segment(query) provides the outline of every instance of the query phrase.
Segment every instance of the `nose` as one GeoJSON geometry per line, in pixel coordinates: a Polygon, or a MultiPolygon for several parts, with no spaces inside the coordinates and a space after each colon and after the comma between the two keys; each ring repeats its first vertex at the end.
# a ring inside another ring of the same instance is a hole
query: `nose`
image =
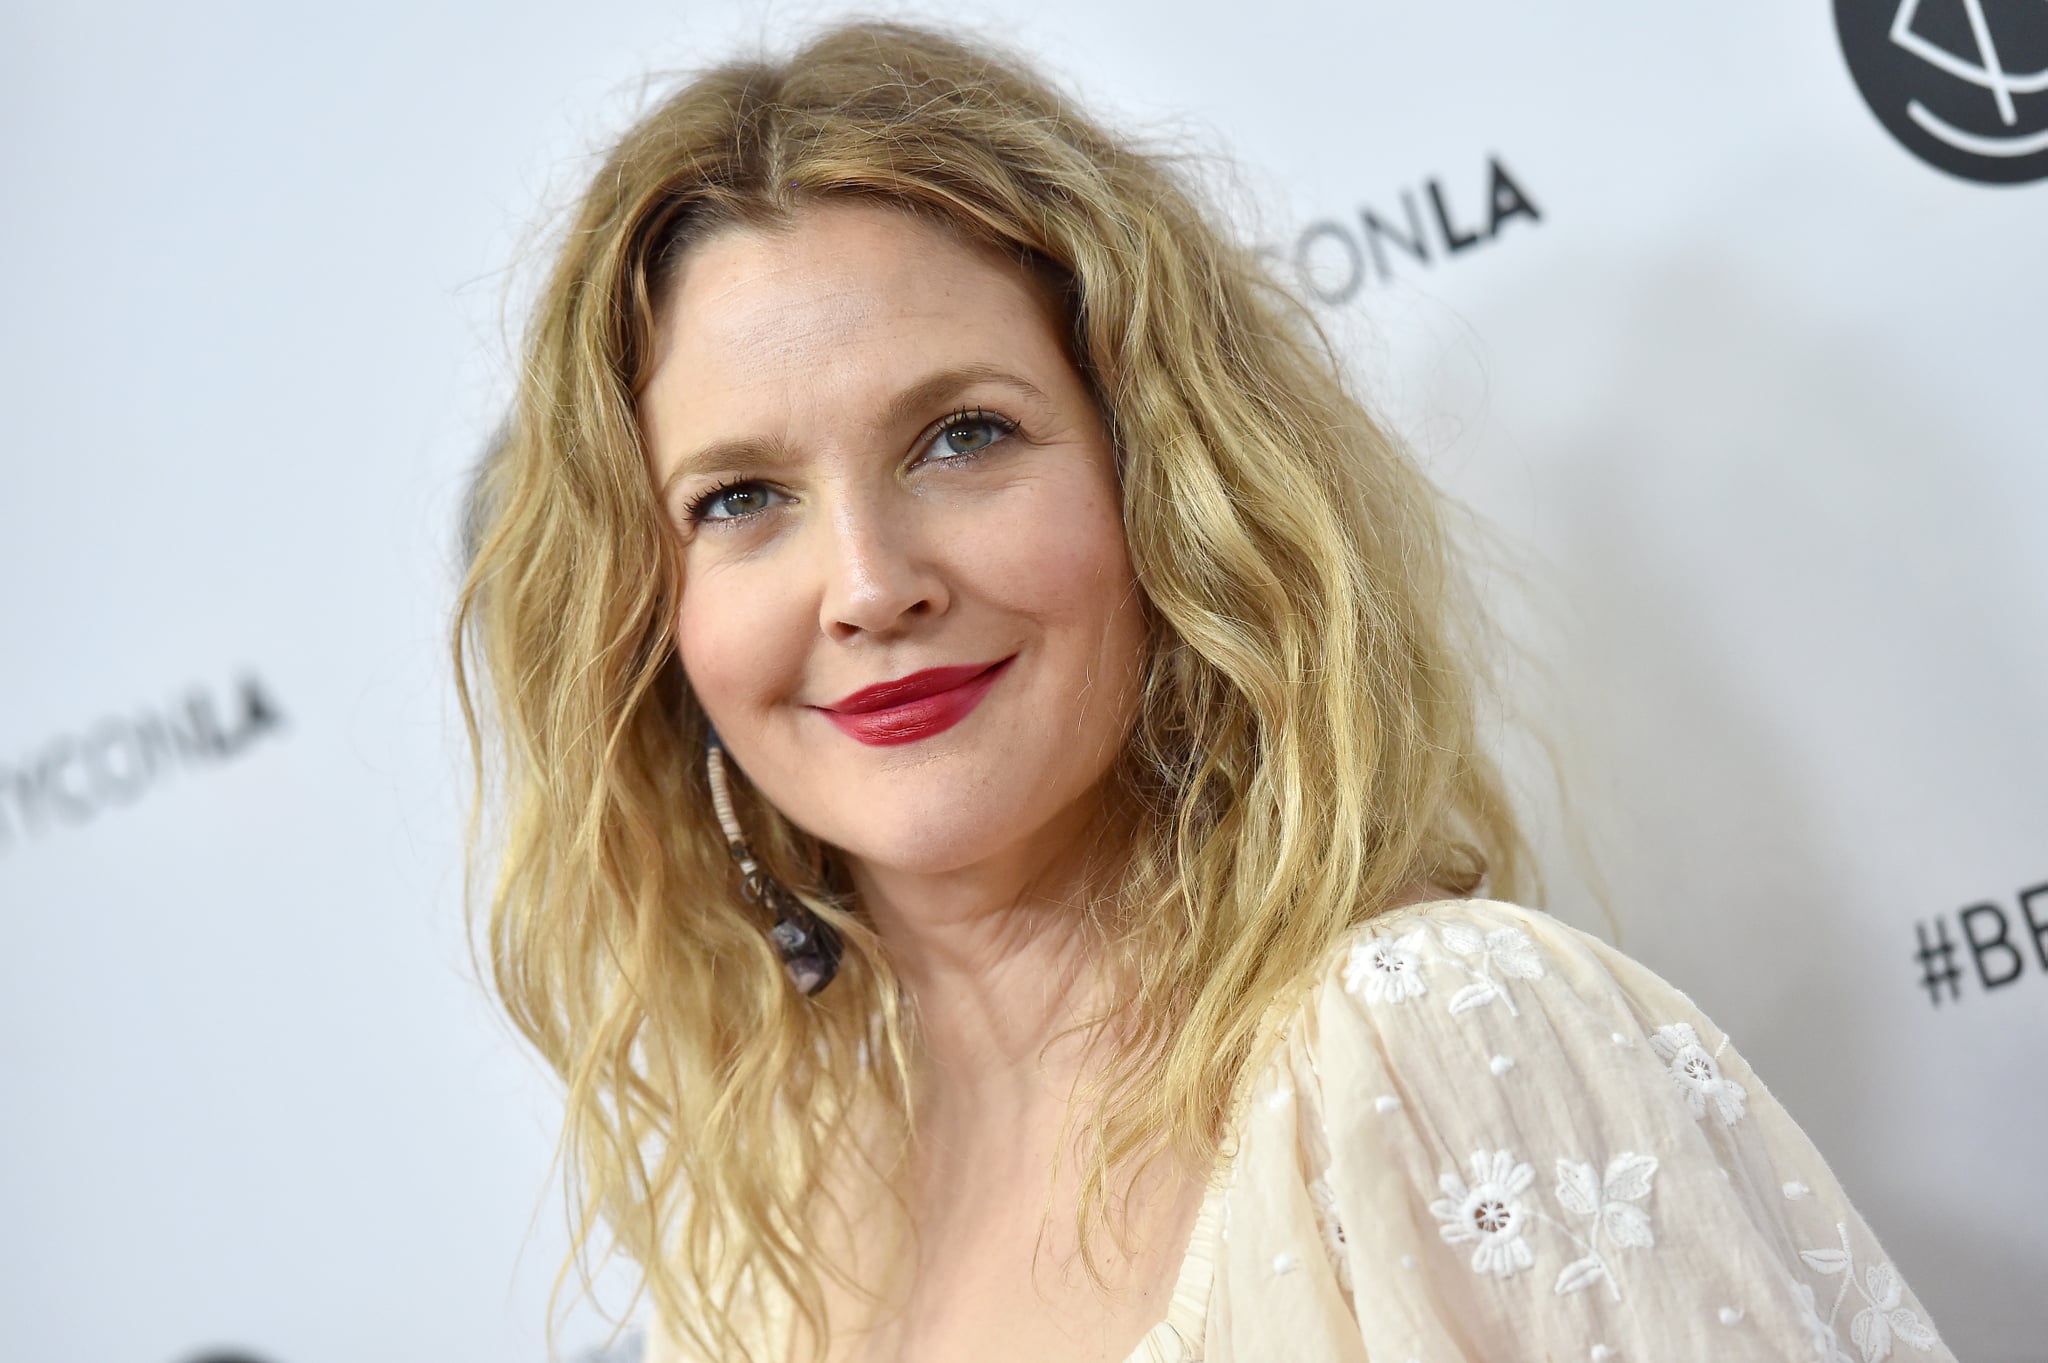
{"type": "Polygon", "coordinates": [[[842,643],[865,635],[885,637],[899,634],[916,622],[943,614],[949,602],[944,580],[930,551],[931,539],[914,499],[894,489],[841,497],[826,520],[820,624],[824,633],[842,643]]]}

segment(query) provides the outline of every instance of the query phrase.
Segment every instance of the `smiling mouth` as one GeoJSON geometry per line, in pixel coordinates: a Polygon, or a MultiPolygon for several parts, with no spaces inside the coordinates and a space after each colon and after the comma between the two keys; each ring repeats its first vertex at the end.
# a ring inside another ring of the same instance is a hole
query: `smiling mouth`
{"type": "Polygon", "coordinates": [[[866,687],[821,708],[843,714],[865,714],[893,708],[968,684],[1010,660],[1005,658],[993,663],[930,668],[866,687]]]}
{"type": "Polygon", "coordinates": [[[1016,655],[980,668],[930,669],[893,682],[865,689],[820,712],[844,733],[867,746],[894,746],[915,742],[941,733],[967,718],[1000,679],[1016,655]]]}

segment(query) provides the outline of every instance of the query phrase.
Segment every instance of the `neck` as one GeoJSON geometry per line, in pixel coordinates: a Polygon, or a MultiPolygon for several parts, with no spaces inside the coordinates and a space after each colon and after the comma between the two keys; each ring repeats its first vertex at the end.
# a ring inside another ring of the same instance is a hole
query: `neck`
{"type": "Polygon", "coordinates": [[[942,873],[922,874],[858,863],[853,869],[856,888],[917,1011],[923,1088],[942,1109],[966,1099],[992,1117],[1053,1095],[1063,1104],[1086,1065],[1087,1037],[1063,1033],[1099,1002],[1094,986],[1095,954],[1085,920],[1082,845],[1093,812],[1075,810],[1032,842],[976,865],[942,873]]]}

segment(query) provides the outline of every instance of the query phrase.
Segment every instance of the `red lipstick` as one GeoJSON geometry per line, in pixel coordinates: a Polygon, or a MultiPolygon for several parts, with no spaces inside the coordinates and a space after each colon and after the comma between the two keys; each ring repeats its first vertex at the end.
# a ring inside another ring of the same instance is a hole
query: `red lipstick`
{"type": "Polygon", "coordinates": [[[890,746],[911,743],[945,731],[965,718],[980,702],[1015,655],[993,663],[928,669],[861,689],[819,710],[847,736],[870,746],[890,746]]]}

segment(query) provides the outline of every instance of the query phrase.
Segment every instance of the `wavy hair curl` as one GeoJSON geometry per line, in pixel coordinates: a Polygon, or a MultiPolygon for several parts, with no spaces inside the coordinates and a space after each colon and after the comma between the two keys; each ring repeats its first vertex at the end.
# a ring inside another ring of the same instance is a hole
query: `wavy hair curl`
{"type": "Polygon", "coordinates": [[[675,529],[656,500],[636,421],[664,285],[690,243],[726,225],[785,225],[809,203],[850,198],[900,207],[1028,263],[1057,292],[1071,326],[1071,349],[1115,440],[1130,558],[1152,625],[1140,713],[1111,774],[1137,825],[1088,913],[1122,989],[1110,1068],[1093,1097],[1080,1226],[1114,1201],[1115,1179],[1167,1150],[1209,1168],[1261,1017],[1341,935],[1417,884],[1518,898],[1530,858],[1499,771],[1477,736],[1484,624],[1452,552],[1445,502],[1413,459],[1349,393],[1331,348],[1304,307],[1219,225],[1178,161],[1108,132],[1014,55],[923,29],[868,21],[825,30],[784,61],[739,61],[690,78],[623,134],[587,185],[530,318],[515,402],[473,493],[452,645],[483,809],[499,810],[490,849],[472,828],[472,865],[495,867],[483,940],[492,984],[514,1023],[565,1082],[575,1264],[600,1227],[635,1261],[666,1325],[706,1357],[753,1359],[748,1337],[763,1292],[782,1293],[822,1348],[825,1332],[817,1208],[826,1164],[858,1104],[877,1099],[911,1127],[911,1008],[829,849],[741,787],[741,813],[763,862],[847,942],[839,981],[814,1000],[796,996],[733,878],[699,763],[707,723],[683,680],[672,636],[682,584],[675,529]]]}

